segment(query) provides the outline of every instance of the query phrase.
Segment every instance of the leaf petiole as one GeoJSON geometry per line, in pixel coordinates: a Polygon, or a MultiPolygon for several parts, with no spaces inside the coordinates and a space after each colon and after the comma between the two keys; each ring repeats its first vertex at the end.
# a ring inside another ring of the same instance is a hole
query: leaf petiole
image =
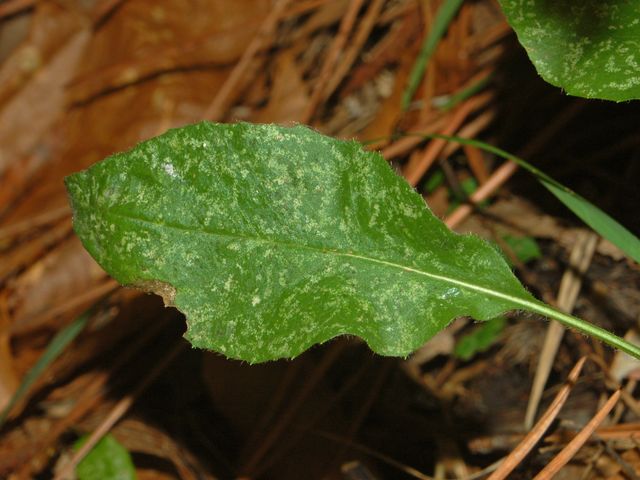
{"type": "Polygon", "coordinates": [[[545,304],[541,303],[535,307],[531,306],[530,310],[556,320],[566,327],[572,328],[601,341],[612,347],[620,350],[640,360],[640,347],[625,340],[609,331],[579,318],[565,313],[555,309],[545,304]]]}

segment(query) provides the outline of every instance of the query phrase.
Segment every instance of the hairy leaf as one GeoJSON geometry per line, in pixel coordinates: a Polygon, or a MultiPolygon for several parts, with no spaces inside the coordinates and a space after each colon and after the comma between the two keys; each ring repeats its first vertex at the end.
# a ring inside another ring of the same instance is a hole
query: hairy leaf
{"type": "Polygon", "coordinates": [[[621,101],[640,98],[640,2],[627,0],[554,1],[550,0],[500,0],[503,11],[540,75],[547,81],[566,90],[569,94],[584,97],[621,101]]]}
{"type": "Polygon", "coordinates": [[[66,179],[74,213],[74,226],[88,251],[119,282],[161,294],[166,302],[185,313],[188,323],[187,338],[196,346],[218,351],[228,356],[252,362],[295,356],[313,345],[342,334],[360,335],[378,354],[405,356],[447,325],[454,317],[467,315],[485,321],[507,310],[523,308],[549,315],[625,349],[626,345],[606,332],[554,310],[533,298],[518,282],[500,253],[477,237],[452,233],[431,213],[420,196],[388,166],[380,154],[364,151],[359,143],[332,139],[305,127],[239,124],[224,125],[205,122],[171,131],[114,156],[66,179]]]}

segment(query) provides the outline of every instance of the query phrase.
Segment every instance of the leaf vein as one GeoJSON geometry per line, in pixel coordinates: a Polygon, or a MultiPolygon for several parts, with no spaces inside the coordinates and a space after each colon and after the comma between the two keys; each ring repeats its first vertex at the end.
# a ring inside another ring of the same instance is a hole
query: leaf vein
{"type": "Polygon", "coordinates": [[[491,289],[475,284],[408,266],[358,253],[341,251],[331,248],[320,248],[313,246],[280,241],[268,238],[247,236],[221,231],[214,231],[203,228],[199,230],[187,225],[173,224],[122,213],[107,209],[105,213],[134,221],[140,223],[152,225],[158,227],[198,233],[204,233],[208,235],[226,238],[235,240],[268,244],[277,248],[302,249],[325,255],[333,255],[365,261],[409,272],[435,280],[454,285],[511,302],[524,308],[534,308],[539,306],[538,302],[529,301],[500,291],[491,289]]]}

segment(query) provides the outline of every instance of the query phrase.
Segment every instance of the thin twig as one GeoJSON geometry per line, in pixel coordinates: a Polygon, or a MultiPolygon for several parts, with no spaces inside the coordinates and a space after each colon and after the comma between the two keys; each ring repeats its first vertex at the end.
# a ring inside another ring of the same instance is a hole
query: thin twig
{"type": "Polygon", "coordinates": [[[32,7],[36,4],[35,0],[10,0],[1,5],[0,6],[0,19],[16,14],[22,11],[32,7]]]}
{"type": "MultiPolygon", "coordinates": [[[[446,139],[435,139],[428,143],[423,155],[418,156],[415,160],[409,162],[403,170],[403,174],[407,180],[412,186],[416,185],[448,143],[446,139]]],[[[457,108],[447,124],[440,133],[444,135],[454,135],[472,112],[476,111],[480,106],[486,103],[491,94],[487,93],[483,93],[472,98],[466,101],[457,108]]]]}
{"type": "Polygon", "coordinates": [[[255,422],[249,437],[245,440],[243,450],[239,457],[247,457],[249,452],[253,452],[267,429],[271,421],[273,421],[277,413],[284,403],[288,396],[290,389],[300,370],[303,362],[290,362],[287,366],[286,370],[275,389],[268,402],[263,408],[260,416],[255,422]]]}
{"type": "Polygon", "coordinates": [[[564,385],[557,394],[552,403],[539,420],[533,429],[527,434],[513,451],[509,454],[495,471],[487,480],[504,480],[522,461],[544,434],[558,414],[566,401],[572,388],[575,383],[587,358],[582,356],[570,372],[564,385]]]}
{"type": "Polygon", "coordinates": [[[334,0],[308,0],[306,1],[298,1],[293,5],[284,13],[282,18],[291,18],[300,15],[305,14],[309,11],[319,7],[334,0]]]}
{"type": "Polygon", "coordinates": [[[469,145],[463,145],[462,148],[466,156],[470,168],[479,185],[485,184],[489,177],[489,174],[486,168],[484,156],[479,148],[469,145]]]}
{"type": "Polygon", "coordinates": [[[16,236],[21,235],[31,230],[56,221],[65,216],[70,215],[70,210],[68,206],[64,206],[46,212],[39,215],[35,215],[25,220],[0,228],[0,243],[6,242],[16,236]]]}
{"type": "Polygon", "coordinates": [[[323,97],[328,82],[335,67],[336,62],[354,25],[358,13],[364,1],[362,0],[351,0],[347,11],[340,24],[339,30],[326,56],[305,111],[302,116],[302,123],[309,123],[323,97]]]}
{"type": "MultiPolygon", "coordinates": [[[[582,283],[581,277],[589,267],[598,241],[598,236],[591,232],[586,232],[577,238],[571,253],[568,266],[563,275],[558,294],[557,307],[570,314],[575,305],[582,283]]],[[[527,430],[531,428],[538,407],[555,358],[565,330],[563,326],[552,319],[548,325],[542,350],[539,358],[527,407],[524,425],[527,430]]]]}
{"type": "Polygon", "coordinates": [[[122,5],[126,0],[102,0],[96,4],[92,11],[90,15],[94,28],[98,27],[122,5]]]}
{"type": "Polygon", "coordinates": [[[349,448],[360,451],[365,454],[377,459],[393,467],[409,476],[413,477],[419,480],[433,480],[433,477],[427,475],[412,467],[402,463],[389,456],[375,450],[367,446],[354,441],[351,439],[347,440],[331,432],[319,431],[312,431],[313,434],[337,443],[347,445],[349,448]]]}
{"type": "MultiPolygon", "coordinates": [[[[518,170],[518,166],[512,162],[507,162],[497,169],[492,175],[489,180],[471,195],[468,200],[471,204],[465,203],[452,212],[445,222],[450,228],[454,228],[473,212],[473,205],[477,204],[485,200],[489,197],[501,186],[518,170]]],[[[555,117],[553,121],[548,125],[533,138],[522,151],[519,155],[522,158],[533,156],[548,142],[552,139],[559,129],[584,108],[585,103],[580,101],[576,101],[555,117]]]]}
{"type": "Polygon", "coordinates": [[[216,95],[214,99],[205,112],[203,117],[212,121],[219,121],[225,115],[231,93],[238,84],[247,70],[256,55],[262,48],[267,38],[271,35],[275,28],[278,21],[290,0],[278,0],[273,8],[248,46],[240,59],[216,95]]]}
{"type": "Polygon", "coordinates": [[[545,466],[542,471],[538,473],[534,480],[550,480],[563,467],[568,463],[594,432],[594,431],[614,407],[619,399],[620,395],[620,390],[616,390],[611,396],[604,405],[581,431],[577,436],[572,439],[554,459],[545,466]]]}
{"type": "Polygon", "coordinates": [[[380,151],[381,155],[386,159],[389,160],[407,153],[413,148],[425,140],[419,136],[421,134],[434,132],[444,127],[449,118],[446,116],[440,116],[440,117],[429,119],[429,121],[418,125],[407,132],[407,135],[403,136],[380,151]]]}
{"type": "Polygon", "coordinates": [[[288,407],[268,433],[261,443],[256,447],[251,456],[245,463],[241,469],[242,473],[246,476],[252,476],[258,468],[259,464],[284,432],[313,390],[326,372],[334,363],[342,352],[346,344],[342,342],[338,342],[333,344],[329,350],[324,355],[322,359],[316,366],[294,398],[291,401],[288,407]]]}
{"type": "MultiPolygon", "coordinates": [[[[486,110],[480,113],[462,127],[461,127],[456,136],[463,138],[474,138],[479,133],[487,127],[495,120],[496,114],[495,110],[486,110]]],[[[454,142],[450,142],[442,151],[440,158],[448,158],[459,149],[464,148],[464,145],[454,142]]],[[[488,172],[485,181],[485,183],[489,176],[488,172]]]]}
{"type": "Polygon", "coordinates": [[[471,204],[477,204],[487,199],[511,177],[518,168],[517,164],[510,162],[506,162],[493,172],[489,179],[474,192],[468,199],[470,203],[465,203],[453,211],[444,221],[447,226],[452,229],[456,228],[464,219],[472,213],[473,207],[471,204]]]}
{"type": "Polygon", "coordinates": [[[28,460],[19,471],[17,478],[32,478],[32,468],[37,465],[43,465],[47,463],[47,459],[57,439],[72,426],[76,424],[96,405],[100,402],[107,393],[106,383],[132,359],[135,354],[141,351],[165,329],[167,324],[167,320],[163,318],[143,330],[139,335],[134,335],[133,338],[111,363],[109,372],[102,372],[92,377],[83,389],[76,401],[73,408],[67,415],[51,425],[44,437],[33,446],[35,453],[25,452],[28,460]]]}
{"type": "Polygon", "coordinates": [[[126,413],[138,397],[164,370],[179,353],[183,351],[186,345],[184,341],[180,340],[159,362],[146,376],[134,391],[120,400],[103,421],[92,433],[87,440],[77,452],[76,451],[70,460],[54,478],[54,480],[66,480],[70,478],[78,464],[92,449],[126,413]]]}
{"type": "Polygon", "coordinates": [[[344,54],[340,63],[335,69],[326,87],[322,93],[322,98],[326,100],[334,91],[346,75],[360,53],[363,46],[370,34],[377,20],[385,2],[384,0],[373,0],[370,4],[348,48],[344,54]]]}

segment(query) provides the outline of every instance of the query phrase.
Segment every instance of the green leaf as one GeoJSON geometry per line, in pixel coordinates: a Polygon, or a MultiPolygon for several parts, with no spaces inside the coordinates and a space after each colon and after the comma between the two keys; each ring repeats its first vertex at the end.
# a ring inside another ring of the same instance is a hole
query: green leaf
{"type": "Polygon", "coordinates": [[[569,94],[583,97],[622,101],[640,98],[640,2],[627,0],[554,1],[550,0],[500,0],[503,11],[540,75],[548,82],[564,89],[569,94]]]}
{"type": "Polygon", "coordinates": [[[454,348],[454,355],[459,358],[466,361],[471,359],[474,355],[485,351],[491,347],[499,337],[507,323],[505,317],[501,316],[490,320],[476,327],[472,332],[461,337],[454,348]]]}
{"type": "MultiPolygon", "coordinates": [[[[105,435],[78,465],[76,468],[76,473],[79,480],[136,480],[136,471],[129,452],[111,435],[105,435]]],[[[75,443],[74,448],[77,450],[85,443],[88,437],[84,436],[75,443]]]]}
{"type": "MultiPolygon", "coordinates": [[[[447,211],[447,215],[457,208],[468,199],[468,197],[476,191],[478,187],[477,181],[472,176],[460,182],[460,186],[461,192],[457,192],[450,188],[450,200],[447,211]]],[[[476,208],[480,209],[488,206],[490,202],[487,199],[476,204],[476,208]]]]}
{"type": "Polygon", "coordinates": [[[520,262],[525,263],[540,258],[542,254],[538,245],[534,238],[526,236],[503,235],[502,237],[505,242],[512,250],[520,262]]]}
{"type": "Polygon", "coordinates": [[[379,154],[364,151],[359,143],[332,139],[303,126],[288,128],[271,125],[201,123],[171,131],[65,179],[74,212],[74,228],[93,257],[120,282],[162,294],[166,303],[186,313],[188,328],[186,335],[193,345],[251,362],[296,356],[309,347],[345,333],[362,337],[374,351],[384,355],[406,356],[458,316],[471,316],[479,320],[494,318],[504,311],[523,308],[553,317],[639,357],[640,350],[604,330],[552,309],[530,295],[519,283],[498,251],[476,236],[453,234],[428,210],[421,196],[396,174],[379,154]]]}
{"type": "Polygon", "coordinates": [[[433,193],[438,187],[444,183],[445,177],[444,173],[441,169],[437,169],[433,174],[428,177],[424,184],[423,189],[426,193],[433,193]]]}
{"type": "Polygon", "coordinates": [[[286,128],[269,125],[203,123],[169,132],[66,179],[74,212],[74,226],[89,251],[116,280],[160,293],[168,304],[175,304],[189,319],[188,339],[195,345],[254,362],[294,356],[313,345],[344,333],[361,336],[380,354],[405,356],[447,325],[456,316],[469,315],[479,319],[492,318],[503,311],[521,307],[517,300],[535,301],[517,281],[500,255],[477,237],[453,234],[430,213],[421,197],[389,168],[381,155],[363,151],[359,143],[334,140],[304,127],[286,128]]]}

